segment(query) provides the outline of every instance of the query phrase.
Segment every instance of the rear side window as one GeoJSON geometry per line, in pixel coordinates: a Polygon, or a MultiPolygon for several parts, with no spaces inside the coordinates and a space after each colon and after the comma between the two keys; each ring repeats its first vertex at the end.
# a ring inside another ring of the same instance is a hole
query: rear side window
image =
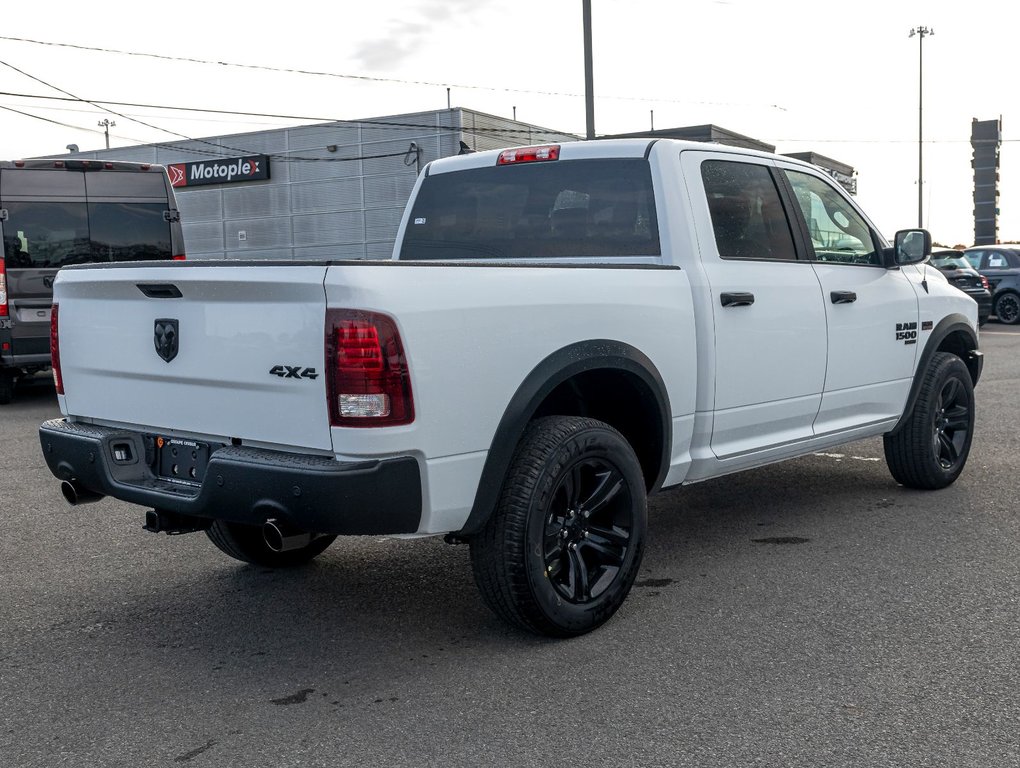
{"type": "Polygon", "coordinates": [[[1004,251],[988,251],[986,257],[985,268],[1014,268],[1020,265],[1020,256],[1014,251],[1002,250],[1004,251]]]}
{"type": "Polygon", "coordinates": [[[707,161],[702,164],[702,175],[719,255],[726,259],[754,259],[795,260],[797,256],[789,223],[776,185],[767,166],[728,161],[707,161]]]}
{"type": "Polygon", "coordinates": [[[660,248],[649,164],[642,158],[555,161],[491,167],[431,175],[424,180],[412,210],[398,255],[401,260],[511,259],[659,256],[660,248]]]}

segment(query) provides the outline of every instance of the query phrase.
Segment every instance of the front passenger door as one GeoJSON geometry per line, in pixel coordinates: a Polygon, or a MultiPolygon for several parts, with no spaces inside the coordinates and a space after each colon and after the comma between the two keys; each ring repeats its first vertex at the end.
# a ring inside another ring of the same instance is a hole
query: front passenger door
{"type": "Polygon", "coordinates": [[[898,418],[904,409],[911,382],[921,334],[917,294],[913,283],[918,271],[913,267],[886,269],[882,256],[883,243],[862,215],[836,186],[822,176],[789,167],[785,173],[803,216],[815,259],[814,268],[821,286],[828,334],[828,361],[820,409],[813,429],[817,436],[898,418]]]}

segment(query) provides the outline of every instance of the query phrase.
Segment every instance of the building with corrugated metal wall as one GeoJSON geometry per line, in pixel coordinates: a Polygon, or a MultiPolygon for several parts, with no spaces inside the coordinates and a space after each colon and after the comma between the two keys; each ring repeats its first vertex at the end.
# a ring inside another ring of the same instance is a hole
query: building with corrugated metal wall
{"type": "Polygon", "coordinates": [[[64,157],[154,163],[167,166],[174,182],[189,259],[301,259],[389,258],[402,213],[420,168],[432,160],[470,150],[478,151],[538,143],[576,141],[575,136],[462,108],[441,110],[279,129],[160,144],[75,153],[64,157]]]}

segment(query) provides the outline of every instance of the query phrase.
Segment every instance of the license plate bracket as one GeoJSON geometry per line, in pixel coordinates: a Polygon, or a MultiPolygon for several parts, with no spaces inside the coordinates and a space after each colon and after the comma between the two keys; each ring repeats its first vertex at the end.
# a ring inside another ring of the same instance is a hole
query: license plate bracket
{"type": "Polygon", "coordinates": [[[210,455],[210,444],[185,439],[162,437],[156,437],[156,449],[155,472],[160,478],[172,481],[196,484],[201,483],[204,478],[210,455]]]}

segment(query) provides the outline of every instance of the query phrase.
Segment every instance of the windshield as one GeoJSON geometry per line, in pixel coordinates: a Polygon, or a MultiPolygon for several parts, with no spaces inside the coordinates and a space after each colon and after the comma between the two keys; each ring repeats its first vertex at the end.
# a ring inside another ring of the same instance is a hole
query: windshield
{"type": "Polygon", "coordinates": [[[490,167],[435,174],[425,179],[415,200],[399,252],[401,260],[567,258],[659,256],[660,249],[649,165],[643,158],[557,161],[490,167]]]}

